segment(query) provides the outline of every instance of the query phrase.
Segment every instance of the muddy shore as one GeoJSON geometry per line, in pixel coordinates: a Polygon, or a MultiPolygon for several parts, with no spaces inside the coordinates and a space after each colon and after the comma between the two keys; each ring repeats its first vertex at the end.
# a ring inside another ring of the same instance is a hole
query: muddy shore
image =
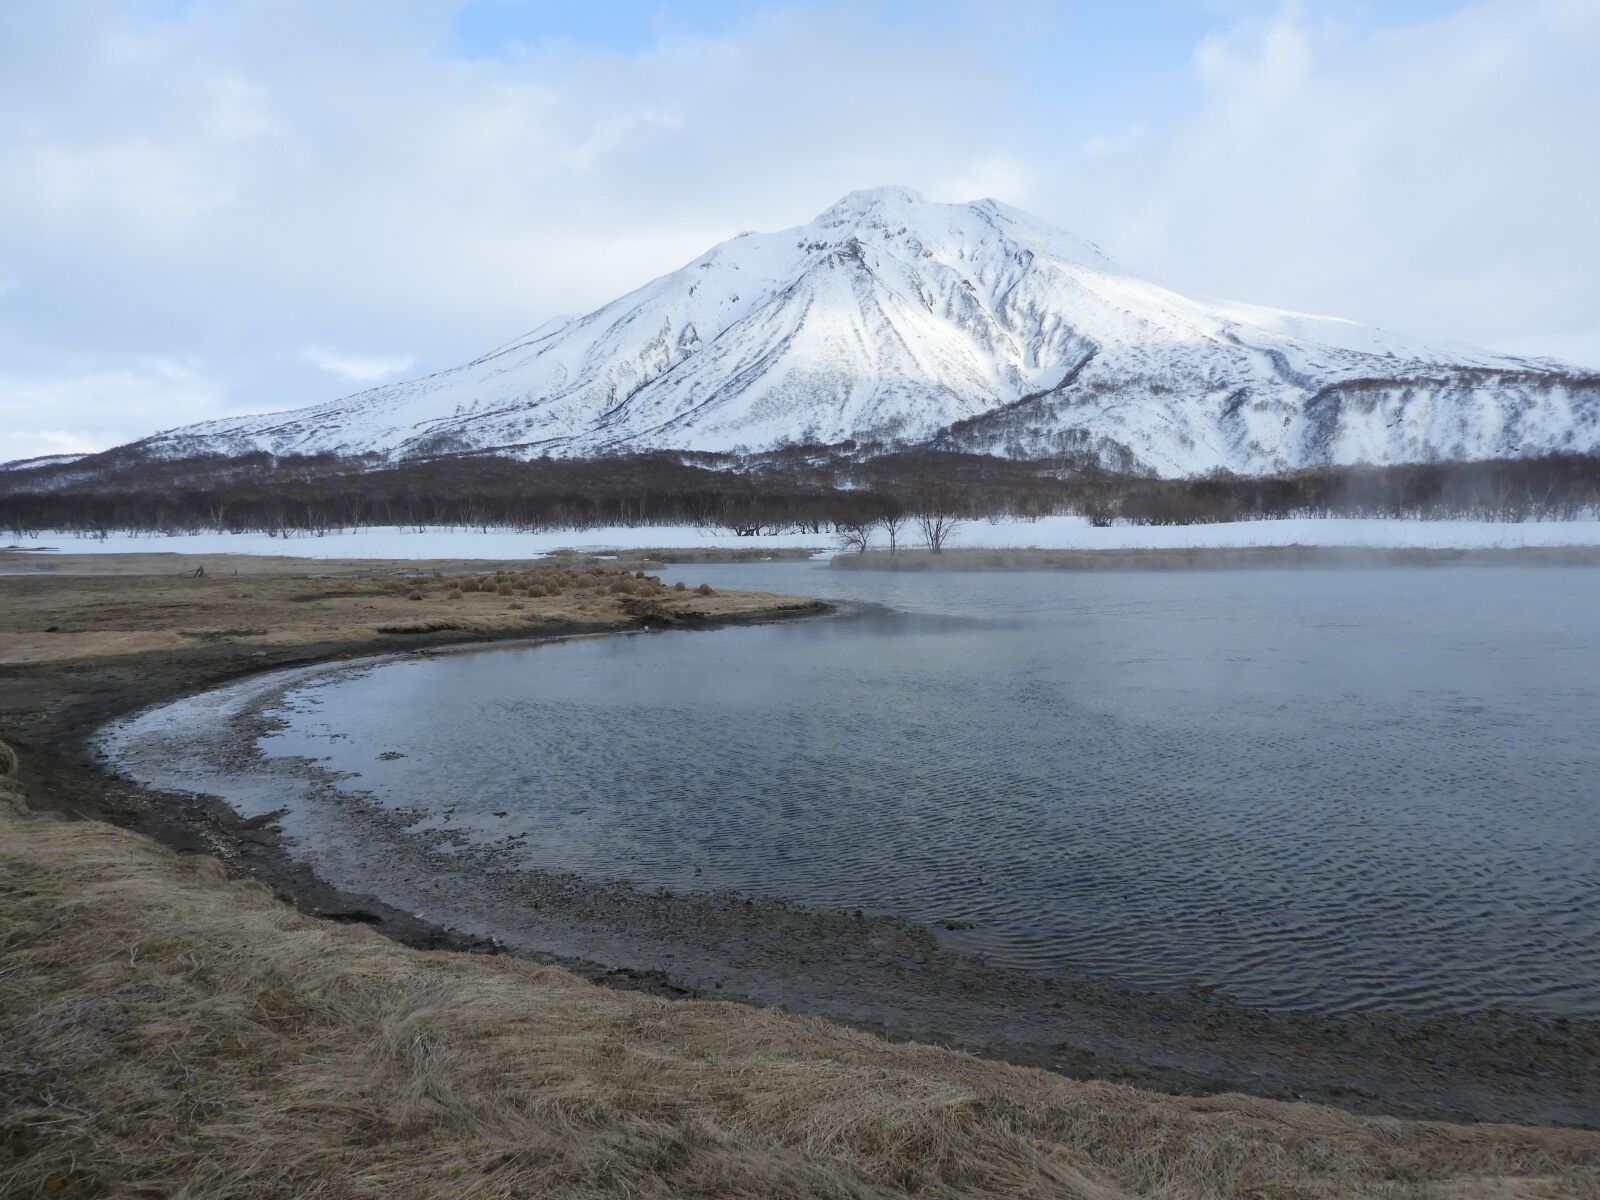
{"type": "MultiPolygon", "coordinates": [[[[90,744],[103,724],[148,706],[257,673],[316,662],[475,642],[638,628],[666,617],[629,611],[620,603],[603,618],[523,616],[500,627],[484,621],[397,636],[330,622],[314,639],[238,630],[118,653],[59,655],[0,665],[0,729],[22,754],[24,783],[35,805],[135,828],[178,850],[211,854],[310,913],[365,924],[413,946],[523,955],[568,966],[595,980],[672,995],[711,995],[830,1016],[902,1039],[935,1042],[1078,1077],[1134,1083],[1179,1093],[1237,1091],[1338,1104],[1361,1112],[1450,1119],[1600,1127],[1600,1029],[1588,1023],[1494,1015],[1469,1019],[1331,1018],[1246,1011],[1212,995],[1137,993],[1085,978],[1042,979],[1006,972],[943,948],[933,931],[885,918],[803,911],[778,903],[727,895],[650,893],[484,862],[463,873],[460,858],[429,849],[377,819],[367,824],[376,865],[415,877],[416,906],[383,904],[369,895],[333,888],[292,856],[270,821],[245,819],[217,800],[151,790],[105,773],[90,744]],[[506,899],[498,940],[462,931],[466,892],[487,887],[506,899]]],[[[73,632],[52,609],[46,580],[0,577],[0,630],[73,632]]],[[[819,609],[790,600],[736,611],[681,611],[672,621],[703,626],[804,615],[819,609]]],[[[307,604],[301,579],[285,592],[284,604],[307,604]]],[[[119,589],[139,588],[138,577],[120,577],[119,589]]]]}

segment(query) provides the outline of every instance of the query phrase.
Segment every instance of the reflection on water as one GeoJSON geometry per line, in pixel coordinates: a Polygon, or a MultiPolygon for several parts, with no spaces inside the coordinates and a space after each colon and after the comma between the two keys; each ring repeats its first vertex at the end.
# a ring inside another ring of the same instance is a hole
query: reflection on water
{"type": "Polygon", "coordinates": [[[735,888],[817,905],[894,912],[951,929],[948,938],[999,963],[1036,971],[1083,969],[1143,987],[1209,983],[1244,1003],[1339,1010],[1384,1007],[1420,1012],[1508,1007],[1600,1015],[1600,673],[1600,571],[1507,569],[883,575],[782,564],[681,570],[686,578],[883,605],[830,620],[493,650],[394,663],[302,692],[269,753],[325,757],[390,806],[428,808],[430,821],[494,843],[519,833],[527,864],[678,889],[735,888]]]}

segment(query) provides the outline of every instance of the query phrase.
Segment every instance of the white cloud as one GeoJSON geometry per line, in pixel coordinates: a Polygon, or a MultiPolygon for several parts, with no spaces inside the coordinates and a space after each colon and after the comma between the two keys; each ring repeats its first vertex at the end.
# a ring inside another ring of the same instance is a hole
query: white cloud
{"type": "Polygon", "coordinates": [[[61,430],[37,429],[0,429],[0,463],[52,455],[86,454],[104,448],[76,432],[61,430]]]}
{"type": "Polygon", "coordinates": [[[1414,28],[1357,34],[1298,5],[1201,43],[1194,66],[1203,93],[1197,109],[1166,135],[1103,143],[1056,180],[1054,212],[1094,231],[1109,252],[1181,289],[1348,317],[1426,335],[1571,358],[1600,367],[1600,224],[1592,219],[1593,197],[1600,188],[1600,139],[1591,127],[1600,107],[1600,6],[1589,0],[1493,0],[1414,28]]]}
{"type": "Polygon", "coordinates": [[[104,449],[149,432],[227,414],[223,389],[194,363],[169,357],[141,358],[109,367],[59,364],[53,369],[33,376],[0,372],[0,461],[59,453],[76,453],[104,449]]]}
{"type": "Polygon", "coordinates": [[[379,356],[352,354],[312,345],[306,348],[301,357],[312,366],[353,382],[368,383],[380,381],[411,369],[416,363],[415,356],[379,356]]]}
{"type": "Polygon", "coordinates": [[[1034,201],[1038,180],[1038,172],[1033,166],[1009,154],[997,154],[964,163],[955,174],[937,180],[925,190],[929,198],[936,201],[960,203],[987,197],[1001,198],[1016,206],[1025,207],[1034,201]]]}

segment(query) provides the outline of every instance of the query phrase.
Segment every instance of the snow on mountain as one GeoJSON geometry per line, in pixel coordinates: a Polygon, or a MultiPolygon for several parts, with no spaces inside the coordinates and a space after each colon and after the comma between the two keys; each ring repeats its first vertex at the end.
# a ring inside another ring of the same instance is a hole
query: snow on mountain
{"type": "Polygon", "coordinates": [[[70,464],[86,457],[86,453],[44,455],[23,459],[0,462],[0,471],[32,470],[70,464]]]}
{"type": "Polygon", "coordinates": [[[997,201],[932,204],[907,188],[887,187],[849,194],[808,224],[778,233],[746,233],[587,315],[559,319],[461,367],[292,412],[209,422],[163,433],[137,445],[150,454],[376,452],[395,459],[484,450],[537,458],[665,448],[729,451],[851,439],[937,445],[1016,456],[1080,452],[1117,467],[1184,475],[1222,467],[1255,473],[1312,464],[1500,457],[1600,450],[1600,374],[1453,345],[1431,344],[1344,321],[1231,303],[1201,302],[1119,271],[1095,246],[997,201]]]}

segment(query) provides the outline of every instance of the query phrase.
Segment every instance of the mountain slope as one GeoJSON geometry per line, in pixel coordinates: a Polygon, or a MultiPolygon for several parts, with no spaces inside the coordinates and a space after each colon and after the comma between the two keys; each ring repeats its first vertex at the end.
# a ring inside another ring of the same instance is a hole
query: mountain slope
{"type": "Polygon", "coordinates": [[[572,456],[660,448],[726,451],[849,439],[931,444],[1016,456],[1088,452],[1110,465],[1176,475],[1226,467],[1254,473],[1313,464],[1497,457],[1600,450],[1600,378],[1551,363],[1423,342],[1346,322],[1242,305],[1200,302],[1119,272],[1095,247],[991,199],[962,205],[931,204],[905,188],[884,188],[850,194],[805,226],[773,234],[744,234],[590,314],[557,321],[459,368],[293,412],[212,422],[163,433],[137,445],[149,454],[376,452],[395,458],[490,450],[527,456],[572,456]]]}

